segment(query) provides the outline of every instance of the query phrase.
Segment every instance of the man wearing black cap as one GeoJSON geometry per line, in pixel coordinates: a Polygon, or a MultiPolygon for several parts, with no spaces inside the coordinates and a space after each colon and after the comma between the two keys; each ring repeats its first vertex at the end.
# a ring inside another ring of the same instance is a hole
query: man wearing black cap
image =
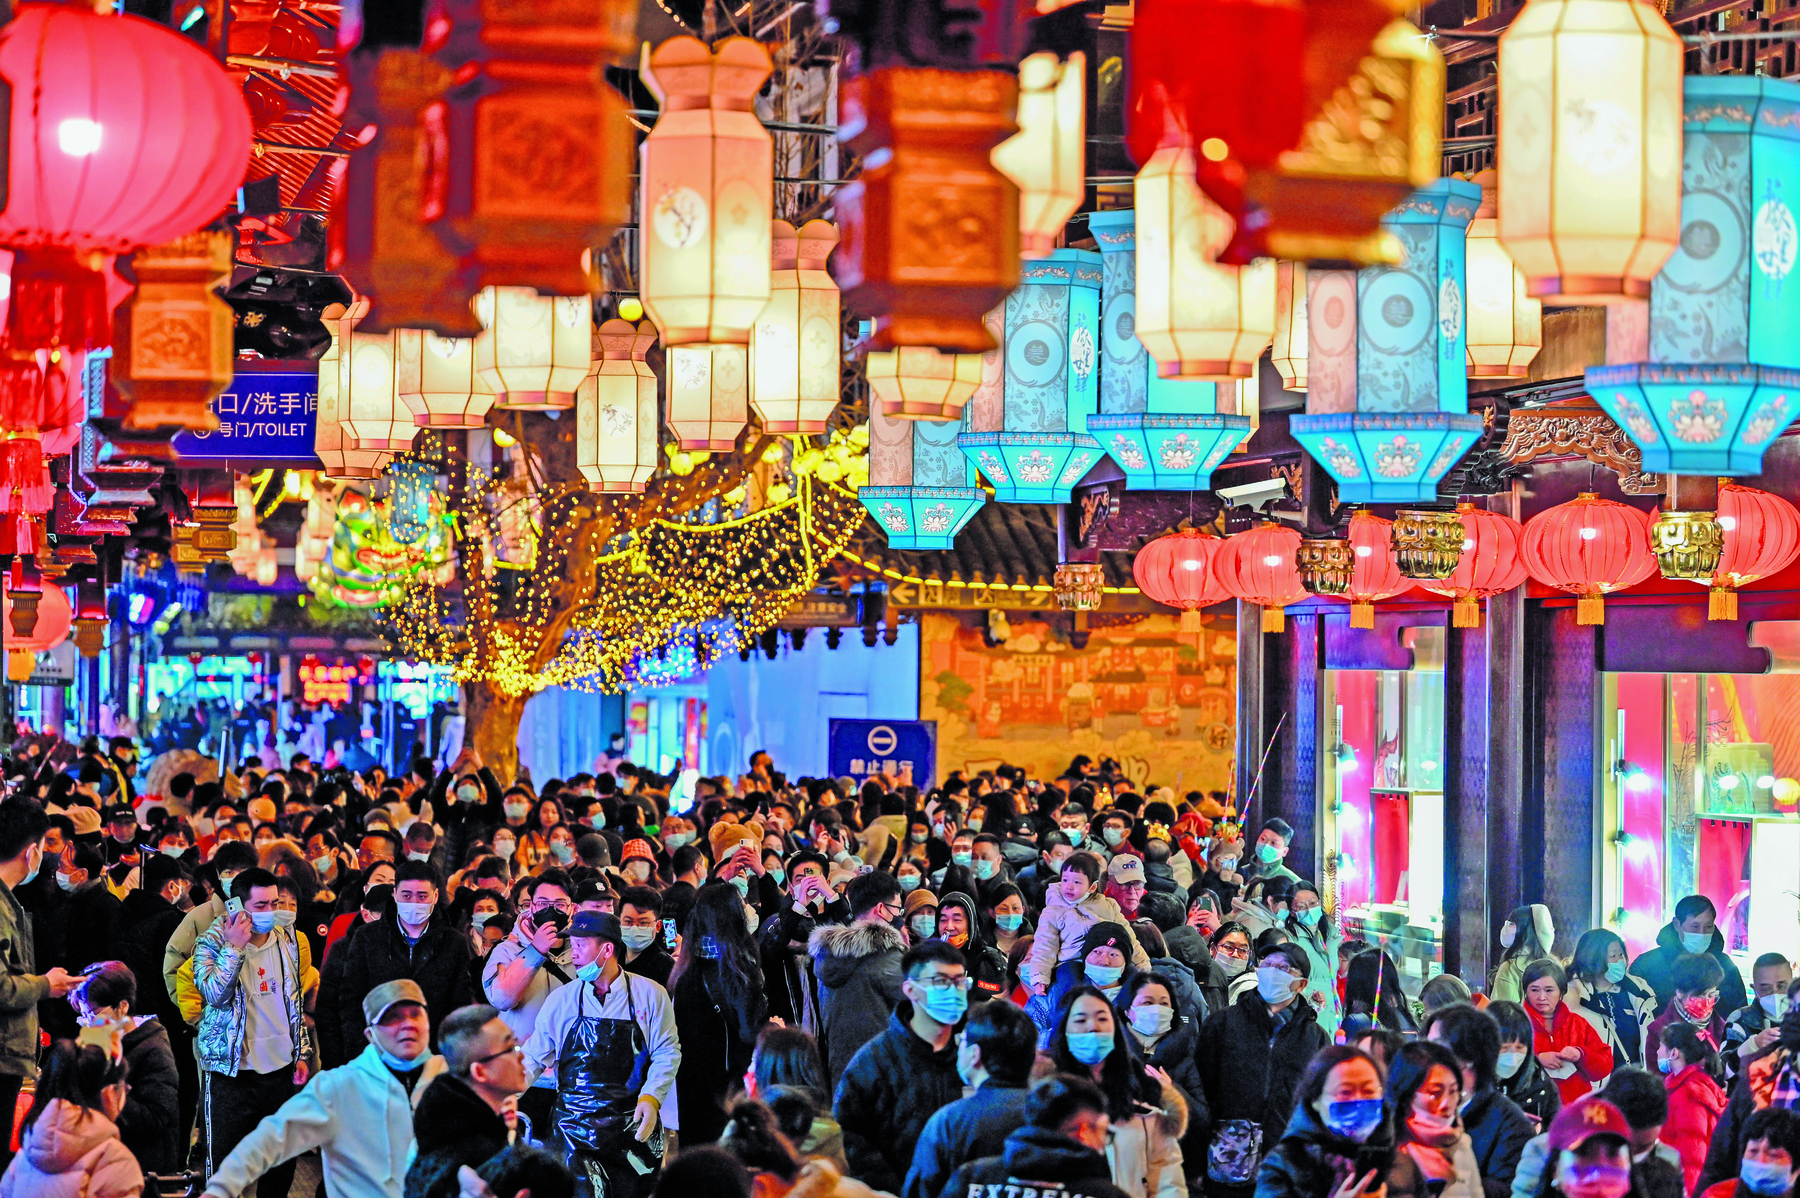
{"type": "Polygon", "coordinates": [[[569,928],[570,956],[576,979],[546,997],[525,1050],[526,1067],[532,1078],[554,1069],[557,1082],[553,1116],[555,1141],[563,1148],[582,1198],[641,1198],[652,1190],[661,1166],[663,1144],[661,1112],[673,1086],[682,1056],[672,1006],[667,992],[653,980],[624,972],[623,926],[615,915],[581,910],[569,928]]]}
{"type": "Polygon", "coordinates": [[[129,804],[122,803],[107,807],[103,817],[106,834],[102,847],[108,868],[124,859],[129,859],[135,862],[141,861],[141,851],[137,842],[140,829],[134,810],[129,804]]]}

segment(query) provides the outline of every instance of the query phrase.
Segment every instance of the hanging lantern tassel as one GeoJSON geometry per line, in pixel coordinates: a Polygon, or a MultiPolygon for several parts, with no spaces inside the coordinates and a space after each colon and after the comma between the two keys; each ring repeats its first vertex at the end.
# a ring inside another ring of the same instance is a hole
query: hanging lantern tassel
{"type": "Polygon", "coordinates": [[[49,511],[54,495],[53,487],[44,462],[41,443],[36,436],[14,436],[0,445],[0,511],[17,511],[41,515],[49,511]]]}
{"type": "Polygon", "coordinates": [[[1709,590],[1708,621],[1734,621],[1738,619],[1737,591],[1726,587],[1714,587],[1709,590]]]}
{"type": "Polygon", "coordinates": [[[1260,626],[1262,631],[1266,633],[1283,633],[1285,629],[1285,609],[1280,606],[1271,605],[1262,608],[1260,626]]]}
{"type": "Polygon", "coordinates": [[[1181,611],[1178,620],[1178,631],[1183,634],[1198,634],[1204,630],[1204,622],[1201,612],[1195,609],[1181,611]]]}
{"type": "Polygon", "coordinates": [[[1373,602],[1352,602],[1350,610],[1350,627],[1357,629],[1373,629],[1375,608],[1373,602]]]}
{"type": "Polygon", "coordinates": [[[1461,629],[1479,628],[1481,624],[1481,612],[1480,601],[1472,596],[1459,596],[1454,600],[1452,612],[1453,627],[1461,629]]]}
{"type": "Polygon", "coordinates": [[[64,348],[82,352],[111,343],[111,309],[107,303],[104,274],[69,249],[43,248],[15,251],[12,272],[12,297],[7,320],[7,336],[14,352],[64,348]]]}

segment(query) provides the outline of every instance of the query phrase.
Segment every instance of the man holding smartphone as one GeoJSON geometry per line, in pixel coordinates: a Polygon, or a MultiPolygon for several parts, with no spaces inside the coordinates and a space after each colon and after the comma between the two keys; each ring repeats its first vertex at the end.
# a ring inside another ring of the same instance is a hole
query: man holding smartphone
{"type": "MultiPolygon", "coordinates": [[[[549,869],[536,879],[523,897],[523,908],[511,934],[491,950],[483,971],[483,992],[520,1043],[527,1041],[535,1030],[541,1008],[553,992],[573,979],[576,967],[571,961],[567,932],[576,911],[569,878],[561,870],[549,869]]],[[[553,1074],[538,1079],[539,1083],[520,1097],[520,1109],[528,1115],[534,1128],[548,1129],[555,1095],[553,1074]]]]}
{"type": "Polygon", "coordinates": [[[786,859],[787,899],[763,925],[758,936],[761,962],[772,1015],[797,1025],[805,1007],[806,982],[801,963],[814,927],[823,923],[848,923],[850,916],[849,906],[826,882],[828,863],[823,854],[807,849],[786,859]]]}

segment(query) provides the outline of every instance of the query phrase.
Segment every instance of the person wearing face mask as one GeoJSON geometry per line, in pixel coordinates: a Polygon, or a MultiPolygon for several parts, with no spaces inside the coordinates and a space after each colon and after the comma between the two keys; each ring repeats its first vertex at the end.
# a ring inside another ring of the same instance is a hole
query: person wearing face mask
{"type": "MultiPolygon", "coordinates": [[[[345,994],[365,993],[385,982],[407,977],[417,983],[425,995],[433,1031],[450,1012],[473,1001],[470,967],[472,953],[466,938],[436,911],[440,890],[438,874],[428,862],[405,861],[396,868],[392,909],[376,924],[362,929],[337,951],[346,952],[341,983],[345,994]]],[[[341,1003],[338,1015],[342,1043],[350,1046],[362,1040],[366,1025],[361,1007],[341,1003]]]]}
{"type": "Polygon", "coordinates": [[[1713,1074],[1719,1067],[1716,1053],[1687,1022],[1675,1022],[1664,1027],[1658,1036],[1656,1061],[1668,1093],[1668,1113],[1661,1139],[1680,1154],[1685,1193],[1693,1193],[1719,1120],[1727,1105],[1727,1095],[1713,1074]]]}
{"type": "Polygon", "coordinates": [[[682,846],[694,843],[696,838],[696,830],[691,822],[680,816],[670,816],[660,824],[658,834],[667,853],[671,855],[682,846]]]}
{"type": "Polygon", "coordinates": [[[1005,955],[986,941],[974,900],[963,892],[952,892],[943,897],[938,910],[936,936],[963,953],[969,969],[970,986],[969,997],[971,1004],[979,1004],[1001,996],[1007,988],[1007,968],[1005,955]]]}
{"type": "Polygon", "coordinates": [[[1513,909],[1497,932],[1502,955],[1487,991],[1490,998],[1497,1001],[1524,1002],[1522,975],[1526,967],[1535,961],[1549,957],[1554,946],[1555,931],[1552,917],[1547,907],[1540,903],[1513,909]]]}
{"type": "Polygon", "coordinates": [[[1058,1074],[1034,1086],[1025,1102],[1026,1123],[1009,1135],[1000,1154],[965,1163],[951,1175],[940,1191],[946,1195],[1021,1194],[1028,1190],[1044,1198],[1123,1198],[1124,1192],[1110,1180],[1112,1171],[1106,1155],[1111,1127],[1107,1095],[1083,1076],[1058,1074]]]}
{"type": "Polygon", "coordinates": [[[899,965],[902,977],[901,996],[884,1029],[860,1048],[845,1067],[835,1092],[834,1117],[842,1128],[851,1174],[875,1189],[898,1194],[924,1127],[935,1111],[962,1096],[963,1083],[957,1069],[957,1049],[952,1035],[968,1010],[968,977],[962,954],[942,941],[928,941],[906,952],[899,965]]]}
{"type": "Polygon", "coordinates": [[[907,932],[910,945],[918,945],[934,937],[937,933],[938,901],[935,894],[926,889],[916,889],[905,895],[902,904],[902,926],[907,932]]]}
{"type": "Polygon", "coordinates": [[[1030,919],[1021,889],[1015,884],[1009,883],[996,889],[992,903],[986,905],[983,926],[989,933],[988,940],[1003,955],[1010,954],[1014,946],[1022,937],[1034,934],[1035,928],[1030,919]]]}
{"type": "Polygon", "coordinates": [[[957,1072],[973,1093],[932,1113],[918,1139],[903,1187],[902,1198],[941,1198],[950,1175],[966,1163],[1002,1152],[1008,1136],[1025,1123],[1029,1080],[1036,1056],[1037,1029],[1018,1007],[1005,1002],[980,1004],[971,1011],[957,1039],[957,1072]]]}
{"type": "Polygon", "coordinates": [[[1606,1099],[1590,1095],[1564,1107],[1551,1125],[1547,1140],[1547,1174],[1538,1191],[1545,1198],[1645,1198],[1632,1169],[1632,1128],[1620,1110],[1606,1099]]]}
{"type": "Polygon", "coordinates": [[[1244,925],[1234,922],[1219,924],[1207,940],[1208,971],[1196,977],[1209,1013],[1223,1011],[1230,1003],[1230,987],[1249,967],[1252,950],[1250,933],[1244,925]]]}
{"type": "Polygon", "coordinates": [[[849,905],[825,882],[829,864],[819,853],[804,849],[787,858],[782,872],[786,875],[783,900],[779,908],[759,926],[757,936],[771,1015],[791,1025],[799,1024],[812,999],[813,983],[806,970],[807,945],[817,925],[849,922],[849,905]]]}
{"type": "MultiPolygon", "coordinates": [[[[639,838],[626,841],[621,848],[620,873],[628,885],[640,886],[650,884],[655,875],[657,863],[649,841],[639,838]]],[[[676,851],[671,857],[677,863],[688,860],[690,855],[697,860],[686,875],[676,868],[676,881],[689,883],[697,889],[698,875],[703,878],[705,859],[695,846],[687,845],[676,851]]]]}
{"type": "Polygon", "coordinates": [[[1788,1007],[1787,991],[1795,979],[1792,963],[1780,953],[1765,953],[1753,963],[1751,999],[1746,1006],[1728,1016],[1721,1058],[1725,1066],[1727,1087],[1733,1086],[1746,1063],[1773,1045],[1779,1037],[1781,1021],[1788,1007]]]}
{"type": "Polygon", "coordinates": [[[554,1077],[553,1140],[578,1178],[577,1194],[584,1198],[603,1192],[609,1198],[643,1198],[655,1186],[663,1154],[663,1118],[683,1057],[670,995],[654,981],[624,972],[622,928],[616,916],[580,911],[568,929],[575,980],[550,995],[524,1048],[527,1079],[554,1077]],[[604,1188],[586,1181],[590,1168],[603,1174],[604,1188]]]}
{"type": "MultiPolygon", "coordinates": [[[[1102,864],[1096,855],[1079,851],[1065,860],[1061,881],[1050,890],[1036,930],[1033,948],[1024,980],[1044,1002],[1032,1004],[1030,1012],[1042,1025],[1054,1005],[1047,998],[1055,982],[1057,966],[1082,956],[1081,947],[1088,928],[1100,923],[1124,926],[1126,921],[1117,903],[1099,890],[1102,864]]],[[[1148,969],[1149,957],[1126,928],[1122,946],[1129,964],[1139,969],[1148,969]]]]}
{"type": "MultiPolygon", "coordinates": [[[[161,982],[160,971],[170,939],[186,915],[178,904],[186,900],[188,881],[187,871],[178,860],[157,855],[143,866],[143,885],[124,900],[120,932],[112,947],[134,976],[146,980],[133,1004],[141,1013],[154,1016],[170,1040],[180,1081],[180,1115],[177,1126],[190,1129],[199,1094],[199,1073],[192,1047],[193,1033],[181,1016],[180,1007],[161,982]]],[[[171,1161],[166,1169],[155,1168],[151,1171],[168,1171],[183,1162],[171,1161]]]]}
{"type": "Polygon", "coordinates": [[[1201,1028],[1197,1060],[1205,1101],[1214,1118],[1208,1161],[1208,1195],[1245,1198],[1253,1184],[1257,1159],[1281,1136],[1292,1108],[1294,1091],[1310,1057],[1329,1042],[1317,1022],[1316,1013],[1302,996],[1311,962],[1305,953],[1292,945],[1274,945],[1259,953],[1256,963],[1257,985],[1232,1004],[1211,1014],[1201,1028]]]}
{"type": "Polygon", "coordinates": [[[1744,1127],[1746,1142],[1738,1172],[1734,1177],[1720,1181],[1704,1191],[1700,1198],[1793,1198],[1800,1183],[1800,1114],[1791,1109],[1772,1107],[1752,1114],[1744,1127]]]}
{"type": "Polygon", "coordinates": [[[1521,1004],[1506,1002],[1493,1002],[1485,1009],[1499,1025],[1501,1040],[1495,1066],[1496,1085],[1500,1092],[1514,1103],[1533,1123],[1538,1132],[1544,1131],[1561,1108],[1560,1093],[1532,1050],[1535,1032],[1530,1019],[1521,1004]]]}
{"type": "Polygon", "coordinates": [[[1207,853],[1207,869],[1190,890],[1190,897],[1197,899],[1202,891],[1208,891],[1215,896],[1220,910],[1229,911],[1248,879],[1240,869],[1243,861],[1244,847],[1241,841],[1221,838],[1214,841],[1207,853]]]}
{"type": "Polygon", "coordinates": [[[1696,1189],[1700,1192],[1739,1175],[1739,1165],[1748,1152],[1747,1126],[1754,1113],[1773,1107],[1800,1111],[1800,1052],[1800,979],[1787,988],[1787,1005],[1775,1042],[1745,1062],[1738,1082],[1717,1127],[1696,1189]]]}
{"type": "Polygon", "coordinates": [[[669,988],[683,1054],[677,1081],[680,1134],[691,1143],[714,1142],[725,1127],[725,1101],[732,1083],[741,1079],[751,1062],[757,1034],[765,1022],[767,1005],[759,958],[747,925],[741,896],[730,883],[713,882],[701,887],[681,940],[669,988]]]}
{"type": "Polygon", "coordinates": [[[1324,910],[1320,888],[1312,882],[1301,880],[1288,889],[1277,890],[1274,882],[1264,889],[1265,901],[1260,903],[1234,903],[1233,917],[1242,923],[1253,937],[1270,927],[1280,927],[1310,958],[1310,978],[1305,997],[1318,1015],[1320,1025],[1330,1037],[1335,1035],[1342,1017],[1341,1005],[1333,980],[1338,948],[1344,939],[1336,921],[1324,910]],[[1270,902],[1275,895],[1286,896],[1282,900],[1270,902]]]}
{"type": "Polygon", "coordinates": [[[976,834],[971,843],[972,860],[969,867],[976,881],[975,898],[984,906],[992,906],[995,895],[1000,888],[1011,884],[1011,872],[1006,863],[1003,842],[999,836],[989,833],[976,834]]]}
{"type": "Polygon", "coordinates": [[[1258,1168],[1256,1192],[1260,1198],[1351,1198],[1380,1192],[1395,1159],[1393,1128],[1384,1107],[1385,1090],[1380,1065],[1364,1051],[1349,1045],[1326,1047],[1309,1065],[1297,1085],[1295,1110],[1282,1135],[1258,1168]]]}
{"type": "Polygon", "coordinates": [[[1395,1128],[1397,1152],[1387,1179],[1388,1198],[1481,1198],[1484,1191],[1471,1141],[1459,1117],[1462,1096],[1461,1069],[1455,1057],[1444,1047],[1426,1040],[1404,1044],[1390,1064],[1387,1081],[1389,1117],[1395,1128]]]}
{"type": "MultiPolygon", "coordinates": [[[[1195,1059],[1199,1024],[1181,1013],[1177,1005],[1175,982],[1165,974],[1153,971],[1133,975],[1121,989],[1116,1006],[1129,1030],[1131,1048],[1140,1061],[1163,1071],[1181,1091],[1189,1112],[1190,1132],[1198,1132],[1209,1123],[1195,1059]]],[[[1203,1134],[1183,1143],[1185,1166],[1191,1177],[1195,1165],[1203,1159],[1205,1139],[1203,1134]],[[1190,1146],[1198,1156],[1188,1157],[1190,1146]]]]}
{"type": "Polygon", "coordinates": [[[1677,902],[1672,920],[1657,933],[1657,947],[1642,954],[1632,964],[1630,972],[1652,988],[1655,994],[1657,1010],[1666,1008],[1675,991],[1673,972],[1676,963],[1682,955],[1703,954],[1712,957],[1719,965],[1723,978],[1719,988],[1719,1003],[1727,1014],[1747,1005],[1747,996],[1739,970],[1725,950],[1725,940],[1717,929],[1717,912],[1711,900],[1701,895],[1690,895],[1677,902]]]}
{"type": "Polygon", "coordinates": [[[1108,1150],[1112,1182],[1132,1198],[1185,1198],[1186,1185],[1180,1141],[1187,1128],[1188,1108],[1181,1091],[1162,1070],[1144,1064],[1132,1050],[1129,1033],[1116,1008],[1096,986],[1084,985],[1068,993],[1054,1015],[1051,1036],[1035,1074],[1068,1073],[1091,1080],[1105,1093],[1111,1125],[1108,1150]]]}
{"type": "Polygon", "coordinates": [[[1650,1023],[1646,1032],[1650,1051],[1654,1052],[1664,1030],[1671,1025],[1686,1023],[1707,1043],[1710,1052],[1716,1052],[1725,1042],[1725,1023],[1719,997],[1722,987],[1722,969],[1709,954],[1685,954],[1676,961],[1670,975],[1674,992],[1664,1011],[1650,1023]]]}
{"type": "Polygon", "coordinates": [[[619,896],[619,909],[625,953],[623,964],[626,971],[653,980],[667,988],[676,962],[666,945],[662,920],[663,905],[660,893],[648,887],[628,887],[619,896]]]}
{"type": "Polygon", "coordinates": [[[167,1030],[154,1015],[134,1015],[137,994],[136,981],[129,967],[119,961],[107,961],[91,966],[69,999],[82,1028],[105,1029],[119,1036],[120,1051],[132,1077],[127,1099],[116,1120],[122,1140],[142,1167],[154,1173],[174,1172],[185,1163],[185,1144],[179,1133],[179,1085],[176,1062],[167,1030]]]}
{"type": "Polygon", "coordinates": [[[1495,1067],[1502,1048],[1502,1034],[1496,1018],[1466,1002],[1450,1004],[1427,1015],[1423,1033],[1430,1042],[1444,1046],[1455,1058],[1460,1070],[1464,1101],[1460,1115],[1472,1147],[1484,1194],[1489,1198],[1507,1198],[1526,1145],[1538,1133],[1535,1123],[1495,1086],[1495,1067]]]}
{"type": "Polygon", "coordinates": [[[1122,923],[1105,922],[1092,925],[1084,934],[1078,956],[1058,966],[1048,1000],[1049,1009],[1056,1010],[1064,996],[1079,986],[1085,985],[1100,989],[1110,1002],[1116,1002],[1124,984],[1144,971],[1132,967],[1128,954],[1129,937],[1134,939],[1128,926],[1122,923]]]}
{"type": "Polygon", "coordinates": [[[211,860],[199,871],[202,878],[209,879],[210,892],[206,901],[197,903],[184,917],[168,941],[162,961],[162,971],[165,989],[173,1001],[179,987],[178,976],[181,966],[192,958],[199,936],[226,913],[226,891],[230,879],[257,865],[256,853],[248,844],[232,843],[220,846],[211,860]]]}
{"type": "Polygon", "coordinates": [[[0,1194],[13,1198],[137,1198],[145,1186],[143,1170],[121,1140],[116,1123],[128,1095],[127,1064],[98,1045],[59,1040],[53,1044],[32,1104],[23,1120],[20,1151],[0,1178],[0,1194]]]}
{"type": "Polygon", "coordinates": [[[900,963],[908,947],[905,936],[895,924],[904,911],[900,888],[891,875],[875,872],[853,878],[843,896],[852,917],[848,925],[817,923],[806,942],[818,988],[819,1045],[834,1088],[856,1052],[885,1028],[905,985],[900,963]]]}
{"type": "Polygon", "coordinates": [[[1647,1029],[1656,1016],[1653,991],[1628,973],[1628,953],[1622,939],[1610,930],[1598,928],[1587,931],[1579,938],[1570,966],[1569,1006],[1601,1022],[1600,1029],[1621,1062],[1639,1065],[1645,1061],[1647,1029]]]}

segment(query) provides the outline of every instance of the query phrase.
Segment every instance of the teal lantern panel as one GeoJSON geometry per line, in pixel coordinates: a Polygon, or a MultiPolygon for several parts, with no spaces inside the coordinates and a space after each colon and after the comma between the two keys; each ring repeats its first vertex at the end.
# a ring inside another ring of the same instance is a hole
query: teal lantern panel
{"type": "Polygon", "coordinates": [[[1793,208],[1800,202],[1800,84],[1757,76],[1704,76],[1685,80],[1681,232],[1676,250],[1652,283],[1647,363],[1595,366],[1586,372],[1587,389],[1641,450],[1647,472],[1736,476],[1761,473],[1763,451],[1800,413],[1795,371],[1800,369],[1800,281],[1793,277],[1800,240],[1793,208]]]}
{"type": "Polygon", "coordinates": [[[1308,273],[1308,393],[1306,414],[1290,418],[1289,431],[1336,480],[1342,501],[1416,503],[1434,500],[1437,483],[1473,445],[1482,428],[1480,416],[1469,416],[1466,370],[1466,234],[1482,198],[1479,186],[1460,179],[1440,179],[1416,191],[1382,221],[1404,249],[1400,264],[1358,270],[1315,270],[1308,273]]]}
{"type": "Polygon", "coordinates": [[[987,493],[975,484],[974,471],[956,443],[962,423],[906,420],[884,416],[877,405],[872,405],[870,419],[870,482],[858,490],[858,498],[883,530],[890,547],[899,550],[946,550],[952,548],[956,536],[986,501],[987,493]]]}
{"type": "Polygon", "coordinates": [[[1129,489],[1204,490],[1211,486],[1211,473],[1250,430],[1249,416],[1219,413],[1218,384],[1208,381],[1160,378],[1154,361],[1135,333],[1135,210],[1112,210],[1089,215],[1089,230],[1100,247],[1103,266],[1101,337],[1102,359],[1098,415],[1088,418],[1088,430],[1126,476],[1129,489]]]}
{"type": "Polygon", "coordinates": [[[991,483],[1000,502],[1067,503],[1073,487],[1100,459],[1099,445],[1087,432],[1087,420],[1097,412],[1100,380],[1100,316],[1103,264],[1099,253],[1061,249],[1022,264],[1020,286],[1009,296],[999,317],[1000,368],[965,409],[966,428],[957,440],[968,461],[991,483]]]}

